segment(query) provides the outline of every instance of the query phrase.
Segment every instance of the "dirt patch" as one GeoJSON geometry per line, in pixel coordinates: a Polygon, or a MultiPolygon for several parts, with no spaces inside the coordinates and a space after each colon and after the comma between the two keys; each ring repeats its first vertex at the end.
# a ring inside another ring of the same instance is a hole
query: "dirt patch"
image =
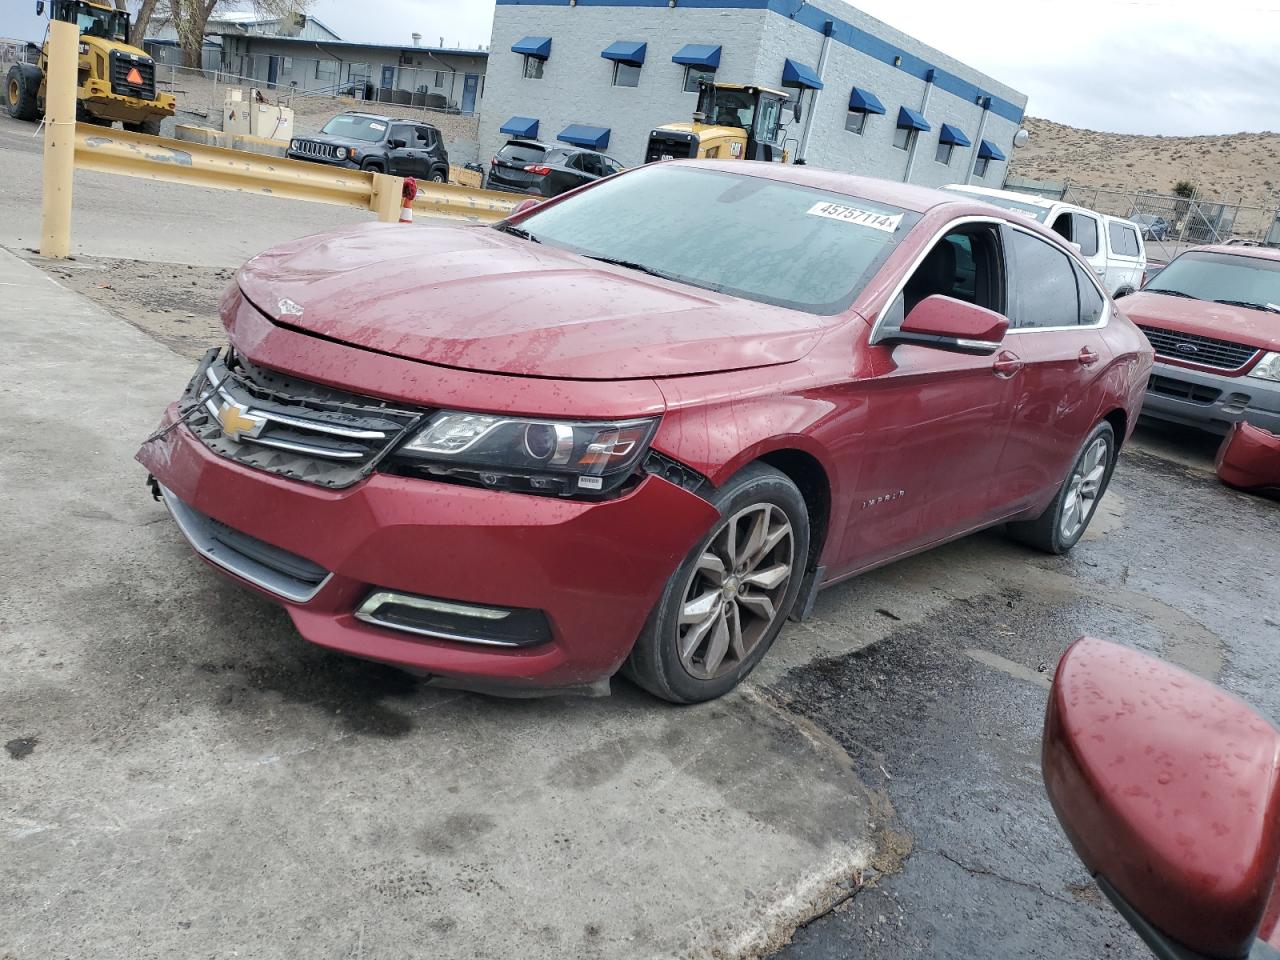
{"type": "Polygon", "coordinates": [[[220,268],[119,259],[79,258],[57,261],[31,256],[30,261],[43,269],[59,283],[87,297],[103,308],[150,335],[178,354],[196,360],[210,347],[225,343],[226,335],[218,315],[218,303],[222,293],[234,276],[234,271],[220,268]]]}

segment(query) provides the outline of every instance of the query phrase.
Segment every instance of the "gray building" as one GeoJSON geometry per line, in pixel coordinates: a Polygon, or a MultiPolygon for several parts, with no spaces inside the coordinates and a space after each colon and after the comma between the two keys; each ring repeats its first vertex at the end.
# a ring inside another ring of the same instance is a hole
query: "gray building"
{"type": "Polygon", "coordinates": [[[650,130],[665,123],[690,120],[696,103],[696,79],[710,75],[722,82],[789,88],[802,102],[802,118],[785,129],[791,154],[813,165],[929,185],[965,181],[1000,186],[1025,109],[1026,96],[838,0],[582,0],[497,0],[480,126],[481,157],[491,156],[510,135],[535,133],[542,140],[594,144],[627,166],[642,163],[650,130]]]}
{"type": "Polygon", "coordinates": [[[485,85],[488,51],[414,45],[395,45],[221,33],[221,71],[258,81],[267,89],[292,90],[317,94],[340,94],[379,102],[452,110],[467,114],[477,112],[485,85]]]}

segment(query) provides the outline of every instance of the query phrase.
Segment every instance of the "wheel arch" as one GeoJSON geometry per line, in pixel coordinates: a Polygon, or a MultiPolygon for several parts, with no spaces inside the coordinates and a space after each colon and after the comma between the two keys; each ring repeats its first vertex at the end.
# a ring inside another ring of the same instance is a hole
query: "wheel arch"
{"type": "Polygon", "coordinates": [[[808,510],[810,527],[809,556],[806,565],[806,571],[816,567],[825,547],[831,520],[832,492],[830,479],[824,466],[813,454],[794,447],[782,447],[763,454],[754,461],[766,464],[786,475],[799,489],[808,510]]]}
{"type": "Polygon", "coordinates": [[[1117,451],[1121,448],[1126,440],[1128,424],[1128,414],[1123,408],[1114,407],[1101,418],[1110,424],[1115,434],[1117,451]]]}

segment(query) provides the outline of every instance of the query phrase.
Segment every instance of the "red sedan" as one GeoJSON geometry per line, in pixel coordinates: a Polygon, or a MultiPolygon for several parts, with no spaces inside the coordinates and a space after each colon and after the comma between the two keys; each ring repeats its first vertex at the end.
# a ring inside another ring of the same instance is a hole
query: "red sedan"
{"type": "Polygon", "coordinates": [[[248,262],[221,304],[231,346],[209,355],[138,456],[186,537],[208,562],[285,605],[303,637],[327,647],[416,669],[448,684],[499,691],[604,690],[619,668],[656,695],[682,703],[726,693],[758,664],[789,615],[803,616],[818,588],[996,523],[1044,551],[1067,552],[1085,531],[1140,407],[1153,352],[1060,237],[1017,215],[941,192],[793,166],[687,161],[641,167],[524,212],[494,227],[362,226],[281,246],[248,262]]]}

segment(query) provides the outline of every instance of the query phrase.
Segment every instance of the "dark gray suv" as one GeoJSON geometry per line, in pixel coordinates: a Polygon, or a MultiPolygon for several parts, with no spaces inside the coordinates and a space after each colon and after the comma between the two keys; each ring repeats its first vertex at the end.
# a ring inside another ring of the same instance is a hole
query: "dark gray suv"
{"type": "Polygon", "coordinates": [[[413,120],[350,112],[333,117],[315,136],[292,138],[288,151],[289,158],[410,177],[442,183],[449,182],[449,160],[440,132],[432,125],[413,120]]]}

